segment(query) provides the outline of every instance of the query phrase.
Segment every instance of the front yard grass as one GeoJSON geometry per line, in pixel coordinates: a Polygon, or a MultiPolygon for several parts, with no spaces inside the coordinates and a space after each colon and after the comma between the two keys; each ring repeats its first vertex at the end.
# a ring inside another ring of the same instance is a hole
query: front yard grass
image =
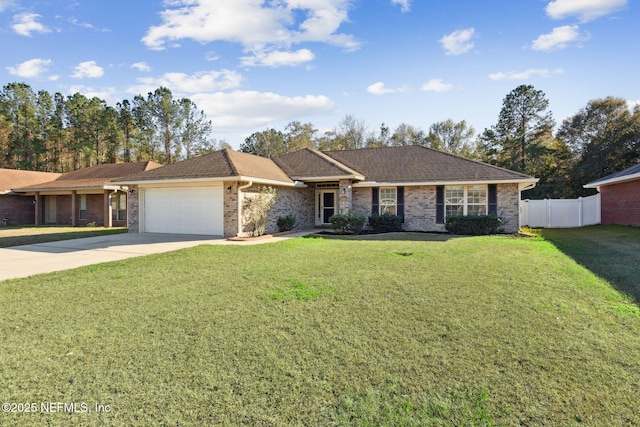
{"type": "Polygon", "coordinates": [[[92,412],[96,404],[109,405],[109,412],[97,413],[32,413],[0,413],[0,425],[116,425],[413,426],[508,425],[617,426],[640,425],[640,312],[635,302],[544,239],[501,236],[459,238],[389,235],[387,240],[302,238],[255,246],[205,246],[0,283],[0,402],[84,402],[92,412]]]}
{"type": "Polygon", "coordinates": [[[128,228],[81,227],[41,226],[37,227],[0,227],[0,248],[31,244],[73,239],[111,234],[124,233],[128,228]]]}

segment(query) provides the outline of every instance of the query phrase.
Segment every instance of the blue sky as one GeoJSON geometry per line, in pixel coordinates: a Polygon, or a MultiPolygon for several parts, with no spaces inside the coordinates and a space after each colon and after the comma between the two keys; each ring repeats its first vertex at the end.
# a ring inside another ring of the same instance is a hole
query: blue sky
{"type": "Polygon", "coordinates": [[[282,131],[289,121],[311,122],[321,133],[338,126],[347,113],[363,121],[373,133],[383,122],[393,130],[402,122],[427,130],[432,123],[448,119],[465,120],[479,132],[496,123],[504,96],[520,84],[529,84],[545,92],[557,123],[584,107],[589,100],[609,96],[623,97],[632,105],[640,101],[638,24],[640,19],[636,0],[209,0],[108,0],[0,0],[1,83],[26,82],[34,89],[71,95],[76,92],[104,99],[110,104],[166,86],[178,97],[190,97],[214,124],[213,138],[225,140],[235,148],[251,133],[273,127],[282,131]]]}

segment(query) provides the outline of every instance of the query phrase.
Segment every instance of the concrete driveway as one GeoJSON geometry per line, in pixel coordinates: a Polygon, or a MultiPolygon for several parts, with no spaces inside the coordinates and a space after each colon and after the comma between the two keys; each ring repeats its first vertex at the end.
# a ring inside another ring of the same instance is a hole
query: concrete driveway
{"type": "Polygon", "coordinates": [[[5,248],[0,248],[0,280],[25,277],[37,274],[59,271],[100,263],[165,252],[206,244],[242,245],[267,243],[308,234],[308,232],[301,232],[279,237],[274,237],[251,241],[232,242],[225,239],[211,236],[144,233],[127,233],[28,245],[5,248]]]}

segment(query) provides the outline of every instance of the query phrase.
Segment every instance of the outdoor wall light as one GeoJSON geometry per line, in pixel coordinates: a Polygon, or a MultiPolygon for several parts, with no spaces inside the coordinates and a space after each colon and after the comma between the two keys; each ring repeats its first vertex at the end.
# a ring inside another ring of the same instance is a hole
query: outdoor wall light
{"type": "Polygon", "coordinates": [[[227,187],[226,190],[227,194],[230,194],[232,189],[232,186],[231,185],[227,187]]]}

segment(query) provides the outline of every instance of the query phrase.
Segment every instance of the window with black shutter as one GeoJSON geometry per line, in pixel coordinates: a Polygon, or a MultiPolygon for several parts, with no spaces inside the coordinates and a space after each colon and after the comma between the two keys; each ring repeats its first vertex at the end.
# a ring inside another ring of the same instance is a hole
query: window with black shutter
{"type": "Polygon", "coordinates": [[[436,186],[436,223],[441,224],[445,223],[444,206],[444,186],[436,186]]]}

